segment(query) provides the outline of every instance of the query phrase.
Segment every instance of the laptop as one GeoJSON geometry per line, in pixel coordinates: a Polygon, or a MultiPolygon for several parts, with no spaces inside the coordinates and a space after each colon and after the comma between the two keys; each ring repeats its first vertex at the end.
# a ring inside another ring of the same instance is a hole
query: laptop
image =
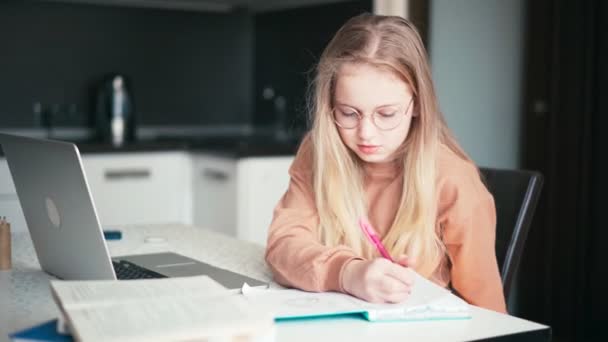
{"type": "Polygon", "coordinates": [[[79,152],[76,146],[71,143],[50,140],[29,138],[0,133],[0,145],[5,154],[17,193],[39,262],[43,270],[59,278],[69,280],[113,280],[207,275],[229,289],[240,288],[245,282],[251,286],[265,285],[264,282],[207,264],[180,254],[171,252],[127,256],[111,258],[88,185],[79,152]]]}

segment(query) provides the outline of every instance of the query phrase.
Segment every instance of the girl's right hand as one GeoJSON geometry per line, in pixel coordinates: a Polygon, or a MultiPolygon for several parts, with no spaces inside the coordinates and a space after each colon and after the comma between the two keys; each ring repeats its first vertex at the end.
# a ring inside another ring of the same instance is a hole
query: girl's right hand
{"type": "Polygon", "coordinates": [[[394,263],[384,258],[377,258],[373,260],[362,260],[356,259],[349,262],[343,271],[342,280],[342,286],[347,293],[367,301],[375,303],[398,303],[406,300],[409,296],[414,283],[414,275],[412,271],[407,262],[401,257],[398,263],[394,263]]]}

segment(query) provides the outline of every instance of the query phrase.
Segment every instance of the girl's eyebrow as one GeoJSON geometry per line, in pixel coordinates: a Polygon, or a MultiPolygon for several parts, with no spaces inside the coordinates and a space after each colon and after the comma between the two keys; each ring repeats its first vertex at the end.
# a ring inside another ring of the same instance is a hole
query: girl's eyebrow
{"type": "MultiPolygon", "coordinates": [[[[404,105],[400,103],[388,103],[390,104],[385,104],[378,106],[374,108],[374,111],[385,107],[396,107],[404,105]]],[[[337,101],[336,102],[336,106],[345,106],[354,109],[359,112],[361,112],[363,111],[355,106],[344,103],[337,101]]]]}

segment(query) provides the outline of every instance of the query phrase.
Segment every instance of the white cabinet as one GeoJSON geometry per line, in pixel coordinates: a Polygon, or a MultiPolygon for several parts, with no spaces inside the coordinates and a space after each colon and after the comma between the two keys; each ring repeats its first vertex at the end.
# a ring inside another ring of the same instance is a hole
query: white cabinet
{"type": "MultiPolygon", "coordinates": [[[[181,152],[86,153],[81,156],[88,183],[101,223],[105,227],[128,224],[167,223],[174,222],[192,224],[265,245],[267,230],[271,222],[274,208],[286,190],[289,182],[288,171],[294,156],[273,156],[238,158],[212,154],[181,152]]],[[[7,216],[15,230],[27,229],[8,167],[5,159],[0,158],[0,216],[7,216]]]]}
{"type": "Polygon", "coordinates": [[[235,237],[237,233],[236,205],[237,199],[236,187],[237,189],[237,160],[232,158],[226,158],[209,155],[194,155],[193,158],[193,204],[194,224],[204,228],[218,231],[235,237]]]}
{"type": "Polygon", "coordinates": [[[289,182],[288,170],[293,160],[294,156],[276,156],[274,157],[257,157],[240,159],[238,165],[237,212],[237,237],[246,240],[265,245],[267,237],[268,228],[272,220],[274,208],[287,189],[289,182]]]}
{"type": "Polygon", "coordinates": [[[224,157],[215,155],[198,154],[193,156],[194,160],[194,171],[193,175],[194,187],[193,202],[194,224],[201,227],[217,230],[244,240],[255,242],[264,245],[266,242],[267,230],[271,222],[274,208],[286,190],[289,182],[288,170],[294,156],[255,157],[239,158],[224,157]]]}
{"type": "Polygon", "coordinates": [[[0,158],[0,216],[5,216],[11,224],[11,231],[26,231],[27,227],[19,201],[15,189],[7,162],[5,158],[0,158]]]}
{"type": "Polygon", "coordinates": [[[91,193],[102,225],[106,226],[128,224],[163,223],[175,222],[186,223],[191,223],[191,167],[189,155],[183,152],[147,152],[145,153],[129,153],[83,154],[83,163],[91,193]]]}

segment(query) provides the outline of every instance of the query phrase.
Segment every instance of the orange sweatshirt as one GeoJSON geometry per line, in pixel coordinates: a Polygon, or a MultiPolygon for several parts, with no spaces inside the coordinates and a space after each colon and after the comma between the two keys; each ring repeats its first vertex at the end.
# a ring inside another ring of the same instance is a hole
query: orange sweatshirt
{"type": "MultiPolygon", "coordinates": [[[[482,182],[475,166],[459,157],[443,145],[439,155],[437,186],[439,201],[437,216],[437,229],[443,228],[442,239],[446,247],[449,259],[436,272],[432,280],[444,287],[451,285],[468,303],[501,312],[507,312],[495,254],[495,208],[493,198],[482,182]]],[[[308,135],[304,140],[289,171],[291,178],[288,189],[275,208],[273,220],[270,227],[266,250],[266,260],[273,272],[276,281],[283,285],[310,291],[335,291],[344,292],[341,282],[342,271],[349,261],[359,258],[348,246],[327,247],[318,240],[316,231],[319,220],[314,199],[312,177],[312,148],[308,135]]],[[[395,216],[402,189],[403,181],[396,163],[367,164],[365,168],[366,176],[364,188],[368,197],[370,222],[381,237],[386,234],[395,216]]]]}

